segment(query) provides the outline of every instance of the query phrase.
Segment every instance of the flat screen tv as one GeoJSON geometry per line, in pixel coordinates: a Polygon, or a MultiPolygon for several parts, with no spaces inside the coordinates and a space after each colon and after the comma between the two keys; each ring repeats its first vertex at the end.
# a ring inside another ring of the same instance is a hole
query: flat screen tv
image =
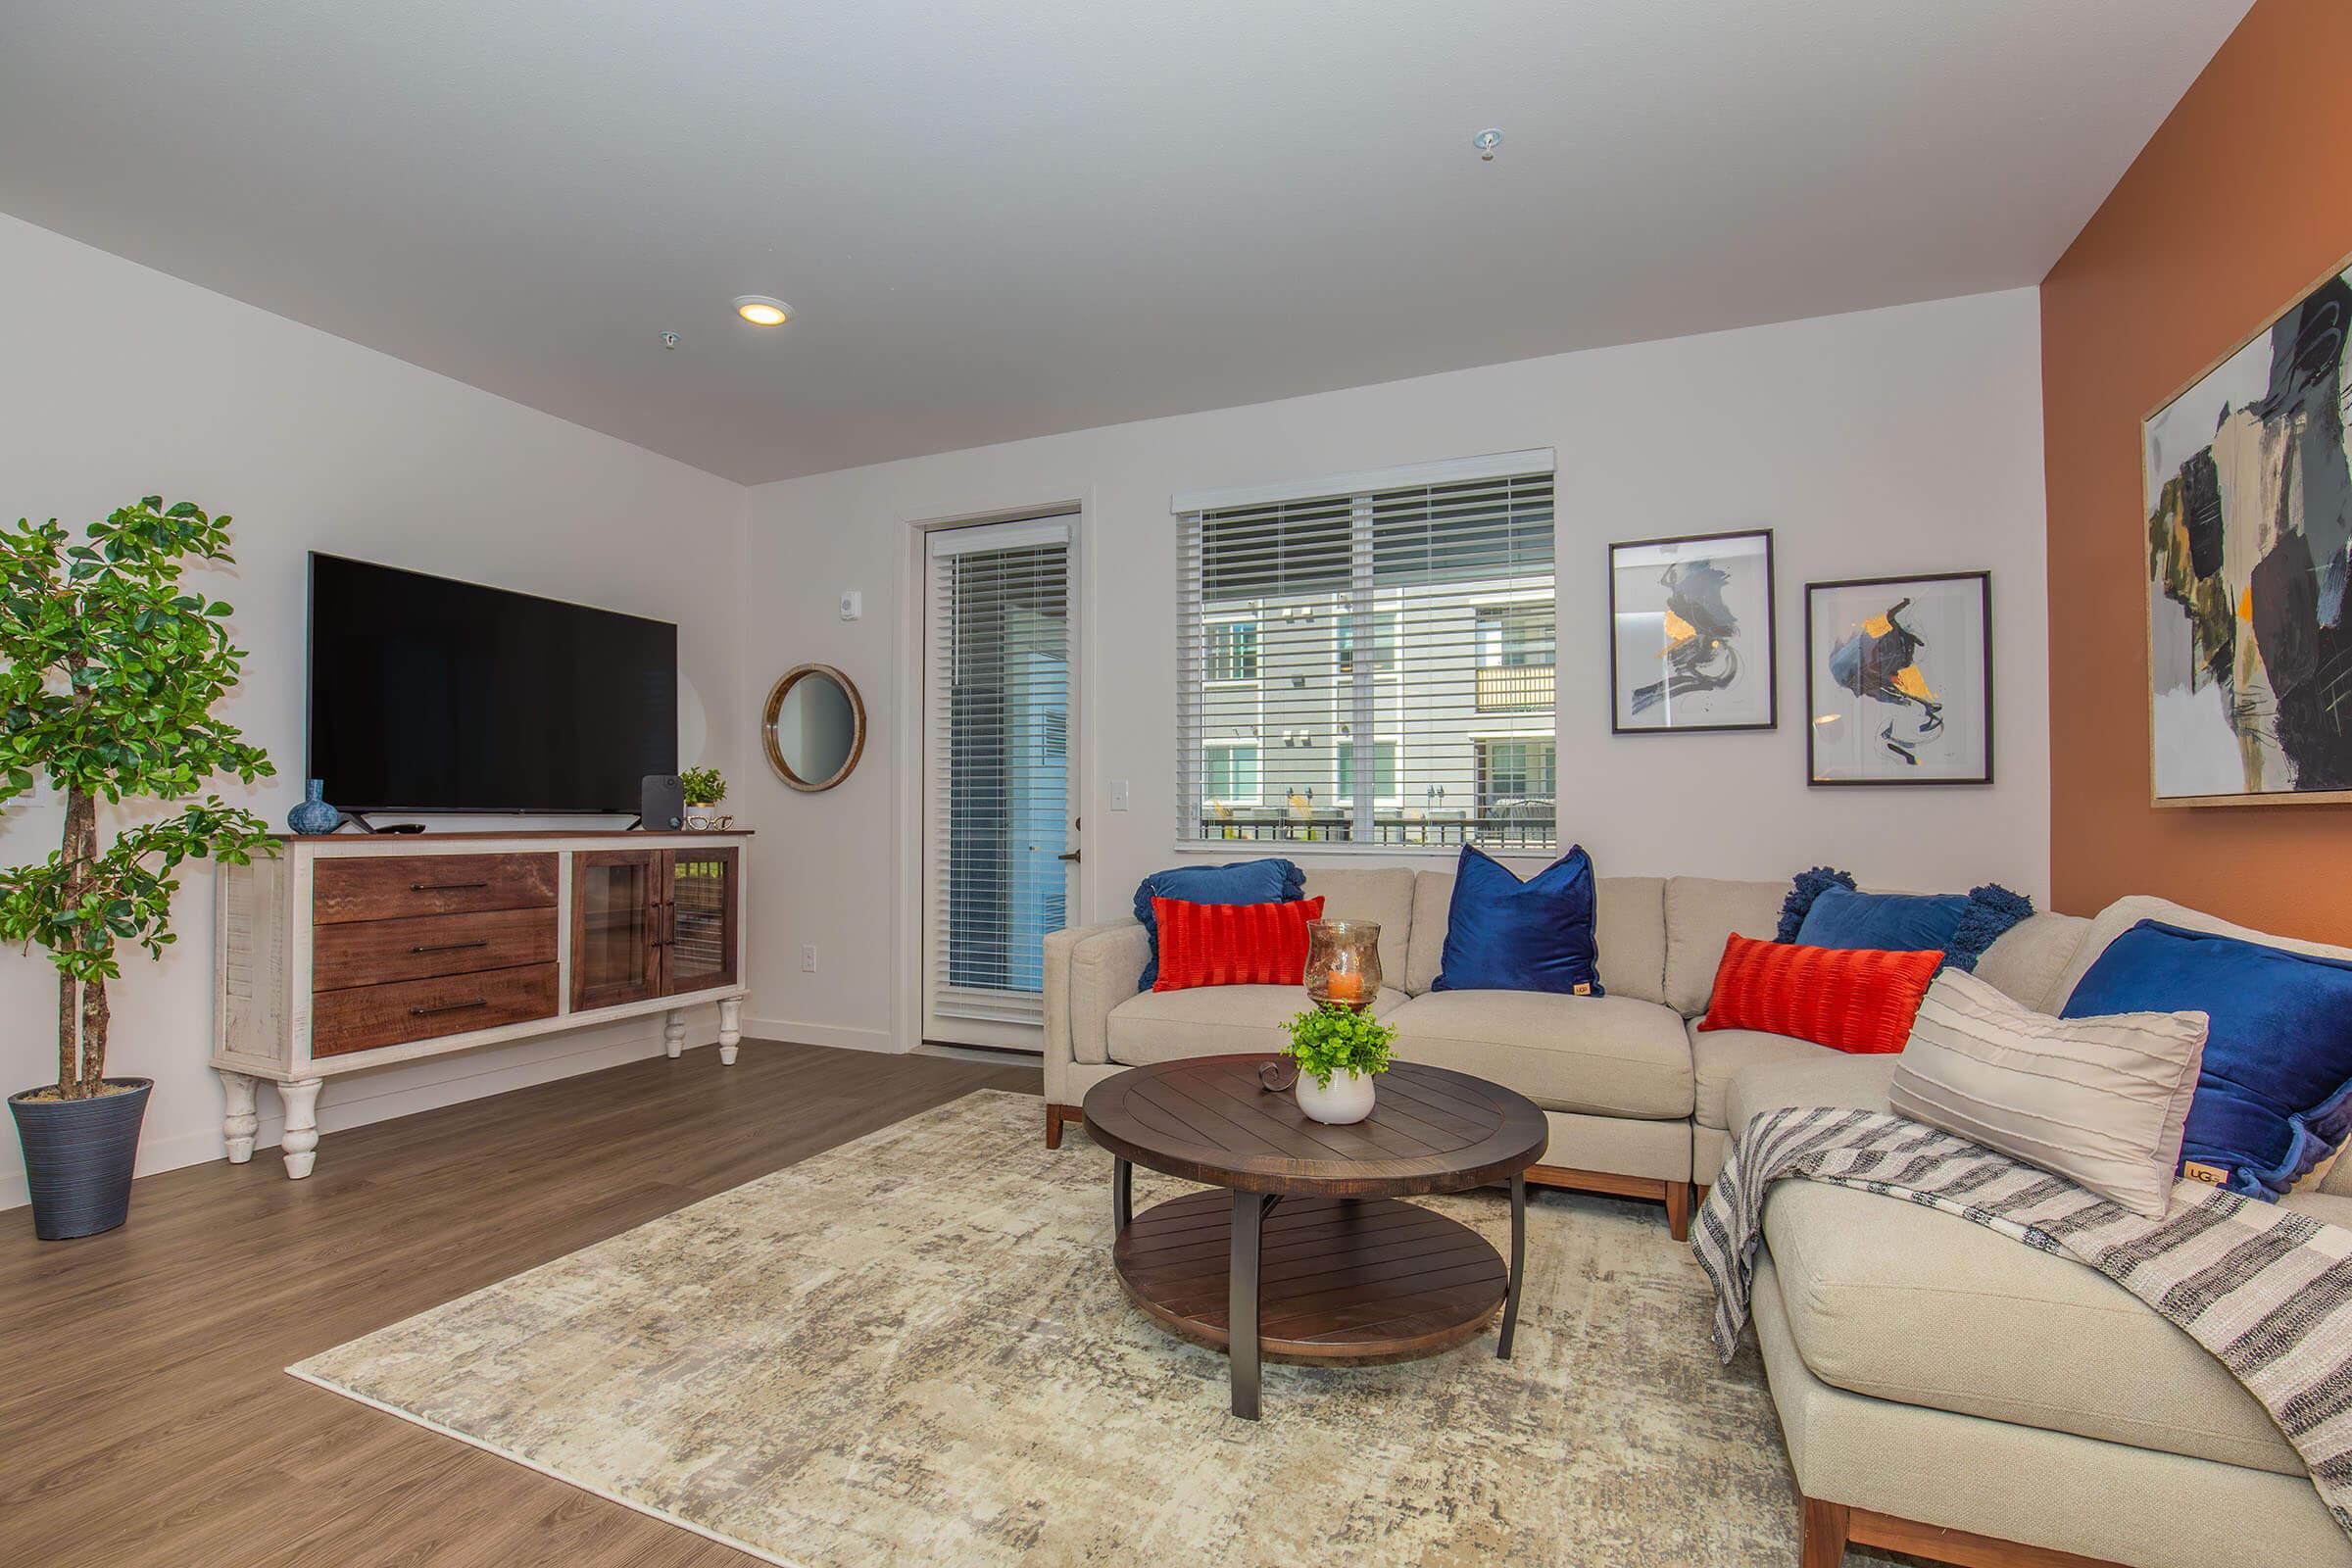
{"type": "Polygon", "coordinates": [[[635,812],[644,774],[677,771],[676,628],[673,624],[314,552],[310,556],[308,776],[323,780],[326,800],[345,809],[471,812],[635,812]]]}

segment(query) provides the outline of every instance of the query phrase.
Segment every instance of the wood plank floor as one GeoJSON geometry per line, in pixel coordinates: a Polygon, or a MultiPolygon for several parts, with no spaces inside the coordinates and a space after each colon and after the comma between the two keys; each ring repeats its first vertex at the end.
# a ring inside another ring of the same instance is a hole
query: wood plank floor
{"type": "Polygon", "coordinates": [[[982,1087],[1039,1093],[1037,1069],[749,1041],[731,1069],[708,1047],[324,1137],[315,1177],[289,1183],[274,1152],[240,1168],[213,1162],[139,1180],[128,1226],[103,1237],[41,1245],[24,1209],[0,1215],[0,1564],[220,1568],[429,1564],[437,1568],[561,1563],[567,1568],[715,1568],[755,1559],[287,1376],[285,1365],[982,1087]]]}

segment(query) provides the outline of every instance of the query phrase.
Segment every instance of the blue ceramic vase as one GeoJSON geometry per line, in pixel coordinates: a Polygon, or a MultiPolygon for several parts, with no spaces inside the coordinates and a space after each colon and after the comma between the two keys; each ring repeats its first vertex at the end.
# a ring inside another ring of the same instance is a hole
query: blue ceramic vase
{"type": "Polygon", "coordinates": [[[306,835],[331,834],[340,824],[343,813],[323,800],[323,780],[311,778],[307,783],[305,800],[289,812],[288,823],[295,833],[306,835]]]}

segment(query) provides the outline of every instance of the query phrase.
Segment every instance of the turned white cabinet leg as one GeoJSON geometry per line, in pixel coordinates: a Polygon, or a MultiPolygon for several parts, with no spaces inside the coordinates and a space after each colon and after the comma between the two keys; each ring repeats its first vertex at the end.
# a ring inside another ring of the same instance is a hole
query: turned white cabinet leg
{"type": "Polygon", "coordinates": [[[686,1028],[684,1010],[671,1008],[665,1015],[663,1035],[666,1055],[673,1059],[679,1058],[683,1051],[686,1028]]]}
{"type": "Polygon", "coordinates": [[[256,1106],[257,1081],[252,1075],[216,1068],[223,1087],[225,1102],[223,1129],[228,1162],[242,1164],[250,1161],[253,1155],[259,1119],[256,1106]]]}
{"type": "Polygon", "coordinates": [[[719,1002],[720,1023],[718,1037],[719,1054],[722,1064],[731,1065],[737,1060],[742,1004],[742,999],[730,999],[719,1002]]]}
{"type": "Polygon", "coordinates": [[[279,1084],[279,1093],[285,1113],[285,1125],[281,1140],[281,1149],[288,1179],[299,1180],[308,1177],[313,1171],[318,1138],[317,1127],[317,1106],[323,1080],[315,1078],[279,1084]]]}

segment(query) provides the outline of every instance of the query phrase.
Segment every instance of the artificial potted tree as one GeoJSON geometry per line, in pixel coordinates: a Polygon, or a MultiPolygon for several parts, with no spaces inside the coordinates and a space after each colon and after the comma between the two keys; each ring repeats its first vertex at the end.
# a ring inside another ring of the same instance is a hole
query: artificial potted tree
{"type": "Polygon", "coordinates": [[[210,794],[167,815],[140,814],[100,849],[99,810],[140,801],[189,802],[212,776],[228,773],[248,784],[274,771],[265,754],[210,710],[238,678],[243,651],[231,645],[224,622],[231,607],[181,587],[188,564],[229,564],[225,517],[151,495],[92,525],[81,543],[54,520],[0,529],[0,805],[29,793],[41,775],[65,805],[61,849],[44,860],[0,871],[0,937],[26,949],[41,946],[59,972],[57,1082],[10,1096],[30,1186],[36,1235],[45,1240],[96,1234],[125,1219],[137,1142],[152,1079],[107,1077],[108,981],[120,978],[117,944],[132,942],[156,957],[174,940],[170,925],[179,867],[191,857],[243,864],[270,844],[262,819],[210,794]]]}

